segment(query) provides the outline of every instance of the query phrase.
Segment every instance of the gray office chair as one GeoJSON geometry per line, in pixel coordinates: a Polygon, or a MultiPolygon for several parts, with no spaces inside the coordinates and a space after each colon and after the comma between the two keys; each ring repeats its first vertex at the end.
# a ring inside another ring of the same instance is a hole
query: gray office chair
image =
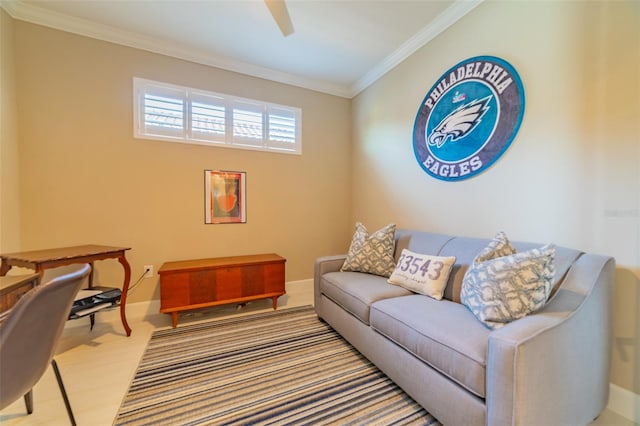
{"type": "Polygon", "coordinates": [[[5,408],[23,395],[28,415],[33,412],[32,388],[41,378],[47,367],[51,362],[72,425],[76,424],[66,392],[56,363],[53,358],[58,340],[61,335],[75,297],[91,270],[90,265],[84,265],[79,270],[55,278],[45,284],[38,286],[24,295],[5,317],[0,326],[0,409],[5,408]]]}

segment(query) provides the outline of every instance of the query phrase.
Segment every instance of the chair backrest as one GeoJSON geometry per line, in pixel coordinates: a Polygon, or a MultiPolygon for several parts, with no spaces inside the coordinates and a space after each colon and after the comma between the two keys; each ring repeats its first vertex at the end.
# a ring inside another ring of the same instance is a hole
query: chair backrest
{"type": "Polygon", "coordinates": [[[91,270],[90,265],[86,264],[78,270],[58,277],[26,293],[12,309],[0,326],[0,409],[4,408],[27,393],[40,379],[54,356],[58,340],[63,330],[75,297],[91,270]]]}

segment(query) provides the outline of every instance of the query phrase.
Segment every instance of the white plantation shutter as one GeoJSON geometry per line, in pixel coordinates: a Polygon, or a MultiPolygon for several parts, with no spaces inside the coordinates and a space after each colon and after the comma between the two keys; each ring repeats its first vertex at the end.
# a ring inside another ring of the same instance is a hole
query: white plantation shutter
{"type": "Polygon", "coordinates": [[[224,142],[226,135],[226,108],[224,98],[200,93],[193,93],[191,97],[191,138],[198,140],[203,140],[224,142]]]}
{"type": "Polygon", "coordinates": [[[296,142],[299,138],[297,122],[299,122],[299,117],[295,109],[276,106],[270,106],[268,109],[268,134],[267,143],[269,147],[285,150],[295,150],[296,146],[296,142]]]}
{"type": "Polygon", "coordinates": [[[194,143],[237,148],[254,149],[288,153],[301,154],[301,109],[183,87],[134,77],[134,135],[137,138],[167,140],[178,142],[194,143]]]}
{"type": "Polygon", "coordinates": [[[264,146],[263,137],[263,126],[264,106],[258,103],[243,101],[235,101],[233,104],[233,142],[239,144],[253,146],[264,146]]]}
{"type": "Polygon", "coordinates": [[[144,134],[170,137],[174,138],[183,136],[184,131],[185,100],[185,91],[179,89],[152,84],[145,84],[137,94],[139,107],[136,115],[144,134]]]}

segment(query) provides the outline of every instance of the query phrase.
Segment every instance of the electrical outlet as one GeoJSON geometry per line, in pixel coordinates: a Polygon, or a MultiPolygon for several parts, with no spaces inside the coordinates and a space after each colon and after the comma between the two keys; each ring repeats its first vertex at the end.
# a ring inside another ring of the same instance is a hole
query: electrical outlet
{"type": "Polygon", "coordinates": [[[153,265],[145,265],[144,267],[145,275],[144,273],[144,278],[153,278],[153,265]]]}

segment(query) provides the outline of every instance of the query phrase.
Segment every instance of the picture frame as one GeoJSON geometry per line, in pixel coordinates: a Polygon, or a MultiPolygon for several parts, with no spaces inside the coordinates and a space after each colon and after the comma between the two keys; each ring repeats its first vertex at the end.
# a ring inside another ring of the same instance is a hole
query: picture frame
{"type": "Polygon", "coordinates": [[[205,170],[205,224],[217,224],[246,223],[246,172],[238,171],[214,170],[205,170]]]}

